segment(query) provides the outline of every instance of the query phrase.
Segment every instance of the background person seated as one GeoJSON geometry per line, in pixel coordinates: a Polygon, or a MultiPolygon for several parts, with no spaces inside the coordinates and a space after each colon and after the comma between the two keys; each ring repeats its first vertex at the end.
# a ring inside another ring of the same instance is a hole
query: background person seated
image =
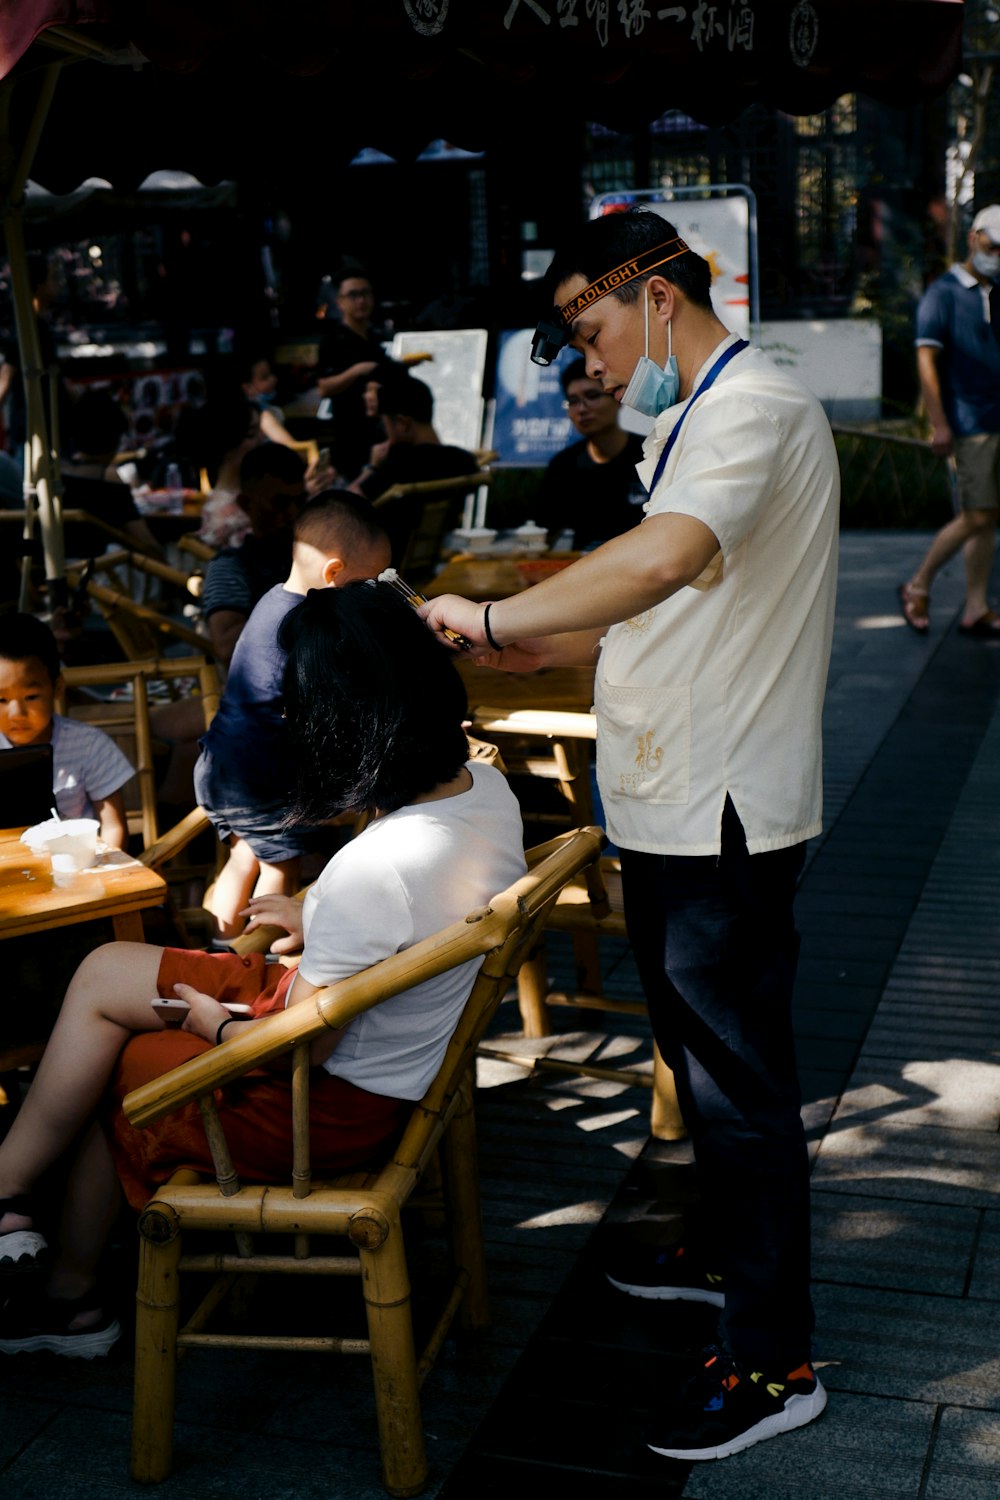
{"type": "MultiPolygon", "coordinates": [[[[112,464],[129,426],[124,411],[107,390],[87,390],[78,397],[71,409],[70,456],[61,463],[64,509],[84,509],[96,518],[126,533],[137,550],[162,558],[164,551],[135,507],[130,488],[121,481],[112,464]]],[[[65,552],[68,557],[81,558],[98,555],[116,544],[106,533],[85,523],[70,521],[64,527],[65,552]]]]}
{"type": "Polygon", "coordinates": [[[241,462],[235,503],[244,514],[248,529],[240,544],[223,548],[206,567],[200,605],[215,658],[224,669],[228,666],[241,631],[258,600],[275,585],[285,580],[291,563],[293,526],[297,515],[306,500],[306,465],[297,452],[278,443],[264,442],[248,451],[241,462]]]}
{"type": "Polygon", "coordinates": [[[601,389],[600,382],[587,376],[585,361],[578,359],[569,364],[560,376],[570,418],[581,439],[550,459],[533,505],[533,517],[549,531],[550,544],[562,531],[573,531],[575,548],[584,550],[632,529],[644,518],[640,507],[649,498],[636,473],[635,466],[642,458],[642,438],[619,427],[619,404],[601,389]]]}
{"type": "MultiPolygon", "coordinates": [[[[462,448],[442,443],[433,425],[433,393],[426,383],[405,374],[383,380],[378,391],[378,403],[385,440],[371,449],[369,462],[349,488],[373,502],[393,485],[457,477],[477,472],[479,465],[474,455],[462,448]]],[[[390,537],[394,565],[398,565],[419,510],[420,500],[416,497],[405,497],[380,509],[379,516],[390,537]]],[[[463,496],[457,491],[454,496],[455,515],[462,508],[463,496]]]]}

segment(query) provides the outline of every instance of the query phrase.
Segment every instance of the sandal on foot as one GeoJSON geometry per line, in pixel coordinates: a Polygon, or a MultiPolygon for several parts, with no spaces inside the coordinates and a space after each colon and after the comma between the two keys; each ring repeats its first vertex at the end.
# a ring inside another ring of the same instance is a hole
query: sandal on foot
{"type": "Polygon", "coordinates": [[[966,636],[983,639],[1000,639],[1000,617],[993,610],[988,610],[973,622],[967,624],[961,623],[957,626],[958,633],[966,636]]]}
{"type": "MultiPolygon", "coordinates": [[[[24,1228],[0,1233],[0,1277],[15,1272],[31,1272],[38,1268],[45,1256],[48,1247],[44,1236],[33,1228],[24,1228]]],[[[24,1193],[13,1197],[0,1200],[0,1219],[9,1213],[28,1218],[33,1216],[31,1200],[24,1193]]]]}
{"type": "Polygon", "coordinates": [[[919,634],[925,634],[929,628],[929,596],[927,590],[920,589],[907,582],[898,587],[898,596],[903,616],[908,626],[919,634]]]}
{"type": "Polygon", "coordinates": [[[0,1309],[0,1353],[10,1354],[48,1351],[68,1357],[92,1359],[107,1354],[122,1334],[120,1324],[111,1314],[105,1312],[99,1293],[96,1288],[73,1300],[55,1299],[43,1296],[28,1301],[10,1296],[0,1309]],[[101,1314],[91,1325],[75,1329],[71,1326],[80,1315],[89,1312],[101,1314]]]}

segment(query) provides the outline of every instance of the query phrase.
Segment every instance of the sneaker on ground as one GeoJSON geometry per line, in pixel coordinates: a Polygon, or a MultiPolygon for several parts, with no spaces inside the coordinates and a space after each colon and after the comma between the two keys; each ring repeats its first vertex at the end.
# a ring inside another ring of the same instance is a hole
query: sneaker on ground
{"type": "Polygon", "coordinates": [[[69,1357],[92,1359],[107,1354],[121,1336],[121,1327],[114,1317],[104,1312],[94,1294],[89,1294],[71,1302],[41,1297],[15,1300],[10,1294],[0,1308],[0,1353],[6,1354],[42,1352],[46,1351],[69,1357]],[[79,1315],[91,1311],[101,1313],[93,1325],[75,1329],[70,1326],[79,1315]]]}
{"type": "Polygon", "coordinates": [[[660,1455],[691,1461],[725,1458],[766,1439],[805,1425],[820,1415],[826,1404],[826,1392],[808,1361],[787,1375],[778,1377],[744,1367],[719,1350],[713,1349],[702,1372],[683,1386],[671,1411],[659,1422],[650,1424],[646,1437],[647,1446],[660,1455]]]}
{"type": "Polygon", "coordinates": [[[721,1274],[707,1270],[699,1256],[679,1244],[664,1246],[634,1243],[623,1248],[605,1274],[612,1285],[630,1295],[642,1298],[703,1302],[719,1307],[724,1306],[724,1286],[721,1274]]]}

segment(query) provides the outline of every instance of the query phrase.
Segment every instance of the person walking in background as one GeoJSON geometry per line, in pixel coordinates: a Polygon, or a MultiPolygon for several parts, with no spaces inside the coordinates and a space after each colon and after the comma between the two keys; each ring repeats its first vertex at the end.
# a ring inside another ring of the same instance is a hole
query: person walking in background
{"type": "Polygon", "coordinates": [[[968,255],[930,286],[919,303],[916,318],[917,366],[922,397],[932,429],[931,450],[954,461],[956,515],[937,532],[917,571],[898,590],[903,616],[912,630],[926,635],[930,622],[930,593],[936,573],[963,546],[967,590],[958,632],[971,638],[1000,639],[1000,616],[989,607],[987,592],[994,556],[997,518],[1000,507],[1000,347],[991,324],[991,295],[1000,280],[1000,204],[991,204],[976,215],[968,236],[968,255]]]}

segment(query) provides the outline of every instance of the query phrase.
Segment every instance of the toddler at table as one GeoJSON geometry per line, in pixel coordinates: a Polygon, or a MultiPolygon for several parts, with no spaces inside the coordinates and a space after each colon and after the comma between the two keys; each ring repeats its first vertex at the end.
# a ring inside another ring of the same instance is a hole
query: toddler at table
{"type": "Polygon", "coordinates": [[[335,588],[355,580],[374,578],[390,563],[389,541],[368,502],[340,491],[328,491],[306,504],[295,522],[291,570],[285,582],[270,589],[255,606],[237,641],[217,715],[200,742],[202,750],[194,770],[194,795],[229,848],[228,860],[206,899],[221,940],[232,938],[243,929],[240,914],[252,895],[292,895],[300,883],[302,857],[328,837],[321,829],[286,825],[295,784],[295,769],[283,706],[282,683],[286,658],[278,643],[279,625],[310,589],[335,588]]]}
{"type": "Polygon", "coordinates": [[[25,612],[0,616],[0,749],[51,743],[53,750],[53,787],[56,809],[62,819],[93,818],[99,822],[99,838],[111,848],[124,849],[129,835],[122,788],[136,772],[110,736],[96,726],[68,718],[55,712],[55,701],[63,686],[58,648],[54,633],[43,621],[25,612]]]}

